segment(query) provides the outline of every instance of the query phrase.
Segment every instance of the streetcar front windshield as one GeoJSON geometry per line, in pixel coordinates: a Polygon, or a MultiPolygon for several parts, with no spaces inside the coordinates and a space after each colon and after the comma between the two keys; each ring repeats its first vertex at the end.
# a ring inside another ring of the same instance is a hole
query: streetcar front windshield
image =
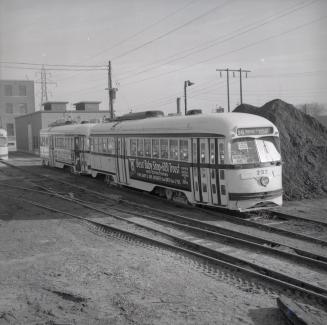
{"type": "Polygon", "coordinates": [[[4,147],[7,146],[7,138],[5,137],[0,137],[0,147],[4,147]]]}
{"type": "Polygon", "coordinates": [[[280,161],[281,159],[279,143],[279,138],[270,136],[271,137],[253,138],[241,138],[233,140],[231,144],[231,159],[233,164],[246,164],[264,162],[271,162],[280,161]]]}

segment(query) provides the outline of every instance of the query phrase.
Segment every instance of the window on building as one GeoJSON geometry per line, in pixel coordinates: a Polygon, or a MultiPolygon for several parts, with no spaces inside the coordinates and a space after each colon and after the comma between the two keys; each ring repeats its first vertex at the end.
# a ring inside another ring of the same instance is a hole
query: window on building
{"type": "Polygon", "coordinates": [[[14,133],[14,124],[10,123],[9,122],[6,126],[7,132],[7,136],[12,136],[16,135],[14,133]]]}
{"type": "Polygon", "coordinates": [[[11,103],[6,103],[6,113],[9,114],[13,114],[13,104],[11,103]]]}
{"type": "Polygon", "coordinates": [[[4,89],[5,96],[13,96],[13,89],[12,85],[6,85],[5,84],[4,89]]]}
{"type": "Polygon", "coordinates": [[[27,95],[26,86],[24,85],[19,85],[19,96],[25,96],[27,95]]]}
{"type": "Polygon", "coordinates": [[[19,113],[20,115],[24,115],[27,114],[27,105],[26,103],[23,103],[19,104],[19,113]]]}

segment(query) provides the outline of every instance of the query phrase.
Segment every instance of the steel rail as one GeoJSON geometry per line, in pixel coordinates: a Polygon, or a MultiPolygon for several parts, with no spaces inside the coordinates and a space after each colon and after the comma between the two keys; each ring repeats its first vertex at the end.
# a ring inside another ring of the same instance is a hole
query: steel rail
{"type": "Polygon", "coordinates": [[[95,221],[94,220],[64,211],[59,210],[34,201],[14,198],[14,199],[60,214],[67,215],[78,220],[86,222],[95,226],[105,232],[110,232],[121,233],[128,236],[156,246],[172,249],[179,252],[201,258],[214,263],[214,264],[227,267],[232,269],[260,279],[276,285],[283,290],[287,288],[299,293],[305,294],[311,297],[316,298],[323,303],[327,303],[327,290],[320,288],[316,286],[280,273],[252,263],[214,250],[167,233],[153,229],[148,227],[150,231],[160,234],[188,248],[185,248],[170,244],[113,226],[95,221]]]}
{"type": "MultiPolygon", "coordinates": [[[[207,214],[215,217],[219,217],[230,222],[233,222],[242,225],[277,234],[284,235],[288,237],[302,240],[327,247],[327,241],[301,234],[271,226],[261,224],[251,221],[240,218],[235,216],[235,214],[238,214],[238,211],[229,211],[214,213],[211,212],[202,208],[194,207],[187,207],[190,209],[197,211],[205,212],[207,214]]],[[[26,170],[25,168],[16,166],[7,162],[0,161],[7,165],[29,173],[33,175],[41,177],[77,188],[97,195],[103,197],[107,199],[114,200],[107,195],[97,191],[92,190],[83,186],[78,185],[67,182],[62,180],[56,179],[50,176],[46,175],[42,175],[26,170]]],[[[146,206],[147,210],[155,212],[169,214],[173,217],[177,216],[176,214],[165,211],[151,207],[146,206]]],[[[145,208],[145,206],[138,204],[134,202],[130,202],[125,200],[120,200],[120,202],[136,206],[134,207],[145,208]]],[[[169,201],[156,198],[158,200],[165,202],[169,202],[169,201]]]]}
{"type": "Polygon", "coordinates": [[[326,227],[327,227],[327,222],[322,221],[317,219],[311,220],[304,217],[292,215],[293,214],[288,214],[278,211],[270,210],[265,212],[269,213],[267,214],[270,215],[275,215],[281,219],[286,221],[290,220],[294,220],[316,224],[326,227]]]}
{"type": "MultiPolygon", "coordinates": [[[[275,255],[285,257],[293,261],[307,264],[327,270],[327,257],[316,255],[309,252],[298,249],[288,245],[283,245],[276,242],[259,238],[251,235],[241,234],[235,231],[207,224],[203,222],[188,218],[176,216],[174,219],[180,219],[184,222],[190,222],[193,226],[174,221],[170,221],[155,217],[146,215],[133,211],[125,210],[114,206],[110,206],[111,209],[134,216],[172,226],[186,231],[198,233],[204,236],[209,236],[221,242],[235,243],[248,246],[252,248],[266,252],[275,255]],[[297,254],[276,249],[274,246],[283,246],[294,250],[297,254]],[[210,229],[205,229],[204,227],[208,227],[210,229]],[[203,227],[199,229],[197,226],[203,227]],[[265,245],[267,245],[273,246],[271,247],[265,245]]],[[[43,186],[37,185],[46,191],[46,192],[24,187],[11,185],[2,183],[0,186],[6,186],[12,188],[48,195],[59,197],[70,202],[73,202],[87,208],[129,223],[135,224],[135,222],[112,214],[102,209],[87,204],[81,200],[74,198],[67,197],[59,193],[53,191],[43,186]]]]}

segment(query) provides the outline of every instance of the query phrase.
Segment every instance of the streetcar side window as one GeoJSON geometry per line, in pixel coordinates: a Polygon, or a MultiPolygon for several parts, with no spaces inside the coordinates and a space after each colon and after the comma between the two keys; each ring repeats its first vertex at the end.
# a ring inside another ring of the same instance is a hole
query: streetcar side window
{"type": "Polygon", "coordinates": [[[107,153],[108,149],[107,144],[107,137],[104,137],[103,140],[103,152],[106,153],[107,153]]]}
{"type": "Polygon", "coordinates": [[[115,152],[115,141],[114,137],[109,137],[108,140],[108,153],[110,154],[114,154],[115,152]]]}
{"type": "Polygon", "coordinates": [[[144,155],[144,146],[143,139],[137,139],[137,155],[141,157],[144,155]]]}
{"type": "Polygon", "coordinates": [[[93,145],[94,141],[94,138],[90,138],[90,151],[93,152],[94,148],[94,143],[93,145]]]}
{"type": "Polygon", "coordinates": [[[136,156],[137,154],[137,140],[135,139],[130,139],[130,155],[132,156],[136,156]]]}
{"type": "Polygon", "coordinates": [[[180,150],[180,160],[183,161],[188,161],[189,159],[189,155],[188,140],[179,140],[180,150]]]}
{"type": "Polygon", "coordinates": [[[101,153],[102,151],[102,146],[103,140],[102,142],[102,137],[99,137],[98,140],[98,152],[101,153]]]}
{"type": "Polygon", "coordinates": [[[144,153],[145,157],[151,157],[151,139],[144,139],[144,153]]]}
{"type": "Polygon", "coordinates": [[[155,158],[159,158],[159,139],[152,139],[152,157],[155,158]]]}
{"type": "Polygon", "coordinates": [[[163,159],[168,159],[168,140],[166,139],[161,139],[160,142],[160,157],[163,159]]]}
{"type": "Polygon", "coordinates": [[[98,137],[95,137],[94,140],[94,152],[98,152],[98,137]]]}
{"type": "Polygon", "coordinates": [[[197,146],[196,142],[193,142],[193,162],[196,163],[197,163],[197,146]]]}
{"type": "Polygon", "coordinates": [[[199,162],[204,163],[206,162],[206,145],[205,143],[201,143],[200,146],[200,159],[201,161],[199,162]]]}
{"type": "Polygon", "coordinates": [[[210,162],[211,164],[215,164],[215,145],[212,141],[210,144],[210,162]]]}
{"type": "Polygon", "coordinates": [[[220,142],[219,145],[219,162],[220,164],[224,164],[225,162],[224,146],[224,144],[220,142]]]}
{"type": "Polygon", "coordinates": [[[179,157],[178,152],[179,152],[178,149],[178,140],[169,140],[169,152],[170,156],[169,156],[171,160],[178,160],[179,157]]]}

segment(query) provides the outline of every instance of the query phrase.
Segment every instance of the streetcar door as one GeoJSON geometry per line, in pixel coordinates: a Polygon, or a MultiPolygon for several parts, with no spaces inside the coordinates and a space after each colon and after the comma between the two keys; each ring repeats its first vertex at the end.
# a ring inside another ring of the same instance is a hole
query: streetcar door
{"type": "Polygon", "coordinates": [[[55,136],[54,135],[50,135],[49,138],[49,164],[50,166],[54,166],[55,162],[54,151],[55,140],[55,136]]]}
{"type": "Polygon", "coordinates": [[[125,160],[126,154],[125,139],[123,138],[117,138],[116,146],[117,150],[116,149],[117,157],[116,164],[117,174],[117,178],[119,183],[127,183],[126,168],[126,158],[125,160]]]}
{"type": "Polygon", "coordinates": [[[75,166],[75,170],[78,172],[81,172],[81,151],[82,141],[82,137],[75,137],[74,140],[74,150],[73,165],[75,166]]]}
{"type": "Polygon", "coordinates": [[[217,150],[217,139],[213,138],[210,138],[209,147],[209,156],[210,168],[209,172],[210,178],[210,190],[211,194],[212,204],[217,205],[219,204],[219,188],[217,182],[217,173],[216,166],[217,158],[216,154],[217,150]]]}
{"type": "Polygon", "coordinates": [[[198,154],[198,143],[199,139],[192,139],[192,181],[194,197],[194,200],[199,202],[201,201],[200,192],[200,176],[199,172],[200,168],[199,169],[198,154]]]}
{"type": "Polygon", "coordinates": [[[223,168],[225,163],[225,143],[224,138],[220,138],[216,141],[218,142],[217,151],[217,156],[218,164],[220,167],[217,171],[217,179],[219,198],[219,204],[223,206],[226,206],[228,201],[227,196],[226,172],[226,169],[223,168]]]}
{"type": "Polygon", "coordinates": [[[202,196],[202,202],[205,203],[211,203],[211,196],[209,168],[209,139],[205,138],[200,138],[199,145],[200,170],[200,174],[201,184],[200,189],[202,196]]]}

